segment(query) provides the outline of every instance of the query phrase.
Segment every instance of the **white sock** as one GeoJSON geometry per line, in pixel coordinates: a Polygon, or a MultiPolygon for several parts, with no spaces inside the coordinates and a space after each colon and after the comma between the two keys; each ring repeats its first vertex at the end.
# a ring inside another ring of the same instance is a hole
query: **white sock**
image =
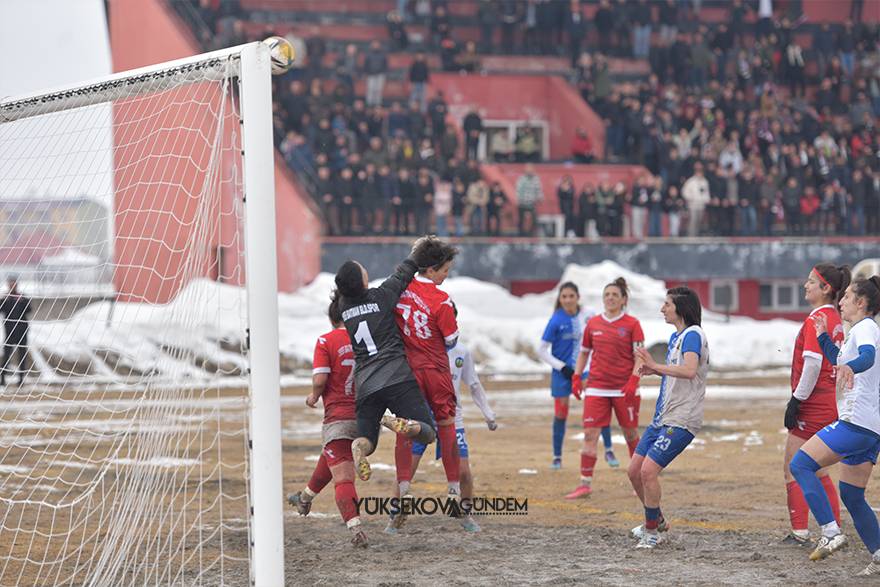
{"type": "Polygon", "coordinates": [[[808,538],[809,536],[809,531],[808,529],[802,530],[796,530],[792,529],[792,534],[798,537],[803,538],[808,538]]]}
{"type": "Polygon", "coordinates": [[[345,523],[350,531],[351,530],[356,533],[356,532],[360,531],[361,522],[360,518],[356,516],[345,523]]]}
{"type": "Polygon", "coordinates": [[[449,482],[448,487],[449,493],[457,496],[461,496],[460,482],[449,482]]]}
{"type": "Polygon", "coordinates": [[[835,536],[841,533],[840,527],[835,520],[821,526],[822,536],[830,538],[835,536]]]}
{"type": "Polygon", "coordinates": [[[311,490],[307,485],[301,494],[301,499],[306,502],[311,501],[317,494],[311,490]]]}
{"type": "Polygon", "coordinates": [[[591,476],[589,477],[581,476],[581,484],[585,486],[591,486],[592,477],[591,476]]]}
{"type": "Polygon", "coordinates": [[[401,498],[409,494],[410,487],[411,481],[399,481],[399,494],[401,498]]]}

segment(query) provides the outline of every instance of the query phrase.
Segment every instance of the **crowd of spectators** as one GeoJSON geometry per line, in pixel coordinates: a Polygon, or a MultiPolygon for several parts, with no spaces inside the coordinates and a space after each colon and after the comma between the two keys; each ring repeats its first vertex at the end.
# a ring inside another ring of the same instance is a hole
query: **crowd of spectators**
{"type": "MultiPolygon", "coordinates": [[[[460,43],[445,0],[401,0],[387,18],[389,42],[373,41],[365,51],[352,44],[330,59],[323,39],[298,40],[308,58],[290,73],[276,79],[276,145],[321,206],[331,235],[409,234],[435,230],[440,234],[498,235],[503,211],[511,200],[518,234],[535,235],[537,204],[546,198],[534,168],[529,166],[511,194],[483,180],[478,159],[481,136],[494,161],[540,162],[538,133],[523,125],[512,142],[505,133],[486,133],[476,104],[463,119],[460,130],[450,122],[444,94],[428,95],[433,56],[445,70],[477,71],[482,53],[545,53],[571,56],[574,84],[606,123],[606,161],[643,165],[649,173],[633,182],[575,186],[570,177],[561,178],[556,193],[567,236],[612,236],[880,234],[880,135],[876,127],[880,106],[880,63],[877,26],[848,23],[840,28],[805,24],[798,0],[774,9],[773,0],[733,1],[727,22],[710,26],[701,21],[699,0],[600,0],[596,13],[588,19],[579,0],[478,0],[479,42],[460,43]],[[389,99],[385,94],[391,51],[414,55],[406,73],[407,99],[389,99]],[[641,83],[615,83],[609,66],[610,57],[647,59],[651,75],[641,83]],[[425,25],[426,37],[414,43],[408,31],[413,23],[425,25]],[[354,93],[358,81],[364,80],[363,96],[354,93]]],[[[226,0],[198,0],[218,34],[209,41],[223,45],[249,40],[226,0]]],[[[592,138],[581,127],[573,134],[571,162],[596,162],[592,138]]]]}

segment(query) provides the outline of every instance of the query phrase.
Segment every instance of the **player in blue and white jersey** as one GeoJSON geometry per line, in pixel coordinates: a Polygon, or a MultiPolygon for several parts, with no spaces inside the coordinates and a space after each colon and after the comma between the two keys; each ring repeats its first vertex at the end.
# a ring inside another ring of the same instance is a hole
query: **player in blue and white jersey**
{"type": "MultiPolygon", "coordinates": [[[[456,408],[454,421],[460,461],[459,471],[460,475],[461,497],[466,502],[474,497],[473,488],[473,478],[469,464],[469,450],[465,432],[463,410],[460,387],[462,382],[468,387],[472,400],[480,410],[490,431],[497,430],[496,416],[488,401],[486,393],[477,375],[474,362],[470,352],[463,343],[459,340],[455,346],[447,350],[449,363],[456,400],[456,408]]],[[[411,470],[414,475],[426,448],[425,444],[414,442],[412,446],[413,457],[411,470]]],[[[481,529],[469,514],[459,519],[464,529],[470,532],[477,532],[481,529]]],[[[404,520],[400,520],[395,524],[389,524],[386,533],[394,533],[395,528],[399,529],[404,520]]],[[[439,443],[436,450],[436,458],[441,459],[439,443]]],[[[459,314],[453,302],[453,308],[456,318],[459,314]]]]}
{"type": "MultiPolygon", "coordinates": [[[[553,454],[552,469],[561,469],[562,446],[565,434],[572,386],[571,381],[580,348],[581,340],[587,321],[596,313],[590,309],[581,308],[578,286],[572,282],[564,282],[559,289],[554,312],[545,328],[538,351],[539,357],[553,369],[551,376],[551,394],[554,399],[553,444],[553,454]]],[[[611,467],[619,467],[619,462],[612,449],[610,427],[605,425],[602,429],[603,443],[605,447],[605,458],[611,467]]],[[[583,376],[585,380],[588,373],[586,369],[583,376]]]]}
{"type": "Polygon", "coordinates": [[[880,328],[872,318],[880,311],[880,276],[857,279],[849,286],[840,302],[840,317],[852,326],[839,350],[828,334],[825,316],[817,314],[814,323],[823,354],[837,367],[837,379],[844,392],[837,421],[821,429],[801,447],[792,460],[790,468],[823,534],[810,556],[811,560],[822,560],[848,543],[833,515],[829,501],[815,472],[841,461],[839,488],[840,496],[853,521],[853,525],[872,556],[871,562],[859,575],[880,575],[880,528],[876,515],[865,499],[865,490],[880,451],[880,362],[876,359],[880,348],[880,328]]]}
{"type": "Polygon", "coordinates": [[[676,328],[669,340],[665,364],[658,364],[643,346],[635,350],[643,362],[639,375],[662,375],[662,380],[653,420],[644,432],[631,460],[628,473],[632,485],[644,507],[645,524],[632,530],[631,536],[641,539],[636,548],[655,548],[661,541],[659,533],[669,530],[660,507],[661,490],[658,476],[690,443],[701,428],[703,420],[703,408],[709,363],[709,350],[706,336],[701,327],[701,305],[698,295],[690,288],[682,286],[669,289],[661,311],[666,322],[676,328]]]}

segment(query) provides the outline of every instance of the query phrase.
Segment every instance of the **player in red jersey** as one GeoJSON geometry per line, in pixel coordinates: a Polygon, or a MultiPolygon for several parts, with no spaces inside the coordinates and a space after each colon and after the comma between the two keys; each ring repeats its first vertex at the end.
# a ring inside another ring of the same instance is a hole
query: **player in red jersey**
{"type": "MultiPolygon", "coordinates": [[[[790,468],[791,460],[805,442],[821,429],[837,420],[836,385],[834,367],[823,354],[818,341],[812,319],[819,314],[824,315],[828,332],[835,344],[840,345],[845,336],[838,310],[838,303],[850,283],[851,277],[849,267],[824,263],[814,266],[806,281],[804,298],[813,309],[805,320],[796,338],[791,371],[792,396],[786,409],[784,424],[789,431],[786,442],[784,457],[784,476],[792,531],[784,538],[783,543],[806,546],[810,544],[808,527],[809,509],[800,487],[792,475],[790,468]]],[[[836,488],[826,468],[817,473],[828,497],[838,525],[840,521],[840,507],[836,488]]]]}
{"type": "Polygon", "coordinates": [[[315,348],[313,363],[313,388],[305,403],[311,408],[315,408],[319,399],[323,398],[324,414],[322,434],[322,452],[310,480],[304,489],[288,496],[288,502],[296,508],[300,515],[308,515],[313,498],[333,479],[335,487],[335,501],[344,521],[353,534],[352,544],[358,547],[367,547],[368,541],[363,531],[356,504],[358,497],[354,486],[355,473],[351,445],[358,432],[356,416],[353,371],[355,362],[350,339],[344,326],[337,298],[329,306],[328,314],[334,329],[318,338],[315,348]]]}
{"type": "MultiPolygon", "coordinates": [[[[460,461],[454,421],[457,405],[446,349],[454,346],[458,336],[458,328],[452,301],[447,294],[438,288],[449,274],[457,249],[434,237],[427,237],[416,263],[427,268],[419,272],[400,297],[397,307],[397,322],[403,337],[407,360],[432,411],[437,425],[437,434],[450,497],[456,499],[460,498],[460,461]]],[[[411,478],[412,443],[410,439],[398,434],[395,452],[399,496],[408,495],[411,478]]]]}
{"type": "Polygon", "coordinates": [[[639,441],[638,424],[640,397],[638,393],[639,377],[638,372],[642,362],[635,353],[635,349],[644,345],[644,335],[639,321],[624,311],[629,298],[626,281],[622,277],[605,286],[603,293],[604,312],[591,318],[586,325],[572,381],[572,390],[577,400],[584,396],[583,424],[585,433],[581,456],[581,484],[566,496],[567,500],[586,497],[592,493],[591,483],[597,458],[597,442],[601,428],[609,425],[612,409],[622,429],[631,457],[639,441]],[[585,388],[581,377],[589,358],[590,368],[585,388]]]}

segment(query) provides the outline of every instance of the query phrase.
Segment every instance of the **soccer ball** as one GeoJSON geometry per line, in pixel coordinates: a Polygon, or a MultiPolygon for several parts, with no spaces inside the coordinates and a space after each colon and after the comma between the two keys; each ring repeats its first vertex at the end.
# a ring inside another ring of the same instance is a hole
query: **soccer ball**
{"type": "Polygon", "coordinates": [[[295,52],[291,43],[285,38],[278,36],[272,36],[262,41],[270,50],[271,71],[273,75],[279,75],[285,73],[293,66],[295,59],[295,52]]]}

